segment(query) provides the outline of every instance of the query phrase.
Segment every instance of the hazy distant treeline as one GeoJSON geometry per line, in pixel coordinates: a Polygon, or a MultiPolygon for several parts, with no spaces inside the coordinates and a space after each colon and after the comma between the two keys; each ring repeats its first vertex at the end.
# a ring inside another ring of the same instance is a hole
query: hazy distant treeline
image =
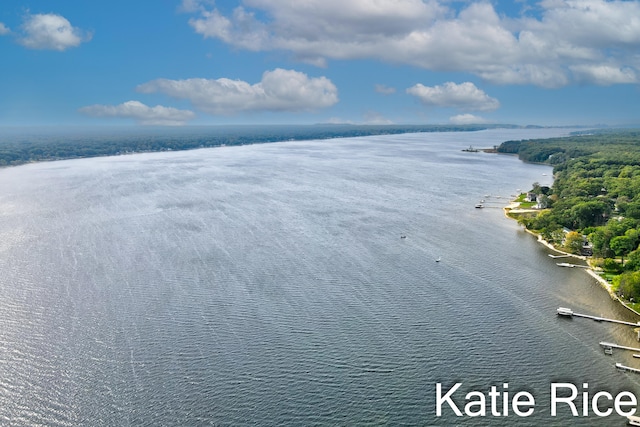
{"type": "Polygon", "coordinates": [[[43,131],[45,130],[17,129],[0,132],[0,166],[16,165],[30,162],[115,155],[132,153],[190,149],[228,145],[240,145],[295,140],[327,139],[332,138],[417,132],[472,131],[498,127],[516,127],[501,125],[297,125],[266,125],[262,126],[226,126],[170,128],[138,128],[128,129],[118,128],[95,130],[85,130],[75,129],[43,131]]]}

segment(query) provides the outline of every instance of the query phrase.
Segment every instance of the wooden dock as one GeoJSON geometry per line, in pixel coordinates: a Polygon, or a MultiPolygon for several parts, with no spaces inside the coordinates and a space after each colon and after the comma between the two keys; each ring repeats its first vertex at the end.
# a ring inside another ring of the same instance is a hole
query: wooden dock
{"type": "Polygon", "coordinates": [[[598,343],[604,348],[606,354],[612,354],[606,351],[611,350],[615,348],[618,349],[631,351],[636,352],[640,352],[640,348],[636,348],[607,342],[602,342],[598,343]]]}
{"type": "Polygon", "coordinates": [[[640,369],[634,368],[624,365],[620,363],[616,363],[615,365],[617,369],[628,372],[639,373],[640,373],[640,369]]]}
{"type": "Polygon", "coordinates": [[[585,268],[589,268],[589,266],[583,265],[574,264],[568,263],[562,262],[564,263],[556,263],[557,266],[563,267],[576,268],[574,267],[585,268]]]}
{"type": "MultiPolygon", "coordinates": [[[[635,323],[623,321],[615,319],[611,319],[584,314],[574,312],[570,309],[562,307],[559,307],[557,311],[558,315],[569,317],[579,317],[588,318],[596,321],[603,322],[601,321],[607,322],[626,325],[636,327],[640,327],[640,322],[635,323]]],[[[640,351],[640,349],[637,350],[640,351]]]]}

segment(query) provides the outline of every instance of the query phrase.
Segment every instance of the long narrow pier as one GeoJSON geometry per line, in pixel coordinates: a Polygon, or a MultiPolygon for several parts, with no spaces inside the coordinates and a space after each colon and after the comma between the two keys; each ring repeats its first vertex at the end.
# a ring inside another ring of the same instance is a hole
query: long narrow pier
{"type": "Polygon", "coordinates": [[[620,363],[616,363],[616,368],[620,370],[625,371],[636,373],[640,373],[640,369],[635,368],[627,366],[624,365],[620,363]]]}
{"type": "Polygon", "coordinates": [[[589,266],[574,264],[568,263],[562,262],[564,263],[556,263],[557,266],[564,267],[575,268],[573,267],[585,268],[589,268],[589,266]]]}
{"type": "Polygon", "coordinates": [[[599,343],[605,350],[614,348],[618,349],[631,351],[636,352],[640,352],[640,348],[637,348],[625,346],[613,343],[605,342],[601,342],[599,343]]]}
{"type": "MultiPolygon", "coordinates": [[[[623,321],[615,319],[611,319],[573,312],[570,308],[559,307],[557,310],[557,314],[562,316],[571,317],[579,317],[588,318],[597,321],[601,321],[620,324],[637,327],[640,327],[640,322],[635,323],[623,321]]],[[[637,350],[640,351],[640,349],[637,350]]]]}

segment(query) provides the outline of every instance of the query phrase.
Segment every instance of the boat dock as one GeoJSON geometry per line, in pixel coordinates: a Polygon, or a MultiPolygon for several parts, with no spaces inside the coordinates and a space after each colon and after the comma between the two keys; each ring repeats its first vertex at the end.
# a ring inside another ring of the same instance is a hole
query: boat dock
{"type": "Polygon", "coordinates": [[[612,354],[612,350],[615,348],[616,349],[626,350],[636,352],[640,352],[640,348],[636,348],[607,342],[601,342],[599,343],[604,349],[606,354],[612,354]]]}
{"type": "MultiPolygon", "coordinates": [[[[571,309],[563,307],[559,307],[557,310],[557,314],[562,316],[571,317],[579,317],[588,318],[597,321],[601,322],[601,321],[620,324],[637,327],[640,327],[640,322],[636,323],[623,321],[615,319],[611,319],[584,314],[576,313],[571,310],[571,309]]],[[[640,349],[635,349],[639,352],[640,352],[640,349]]]]}
{"type": "Polygon", "coordinates": [[[556,263],[557,266],[564,267],[575,268],[573,267],[585,268],[589,268],[589,266],[574,264],[564,262],[562,263],[556,263]]]}
{"type": "Polygon", "coordinates": [[[640,369],[634,368],[624,365],[620,363],[616,363],[616,365],[615,365],[617,369],[624,371],[636,373],[640,373],[640,369]]]}

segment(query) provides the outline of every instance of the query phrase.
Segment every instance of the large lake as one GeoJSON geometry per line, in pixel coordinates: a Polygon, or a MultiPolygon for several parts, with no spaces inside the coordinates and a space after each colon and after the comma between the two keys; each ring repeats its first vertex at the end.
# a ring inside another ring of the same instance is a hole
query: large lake
{"type": "Polygon", "coordinates": [[[640,392],[640,377],[616,371],[615,361],[640,367],[640,363],[622,351],[605,356],[598,343],[607,340],[640,348],[631,327],[555,316],[557,306],[571,307],[577,312],[637,321],[581,269],[559,268],[544,247],[501,211],[517,189],[528,190],[533,182],[550,185],[552,168],[524,163],[512,156],[461,151],[468,146],[489,147],[510,139],[556,136],[567,132],[559,129],[414,134],[266,144],[32,164],[0,170],[0,425],[58,426],[351,425],[625,425],[621,416],[572,418],[567,404],[559,407],[559,416],[550,417],[550,383],[589,384],[589,391],[640,392]],[[508,384],[509,392],[527,391],[536,398],[535,412],[529,417],[458,417],[445,405],[443,417],[436,417],[436,382],[448,388],[457,382],[464,383],[454,397],[464,407],[466,392],[508,384]],[[484,198],[486,209],[474,208],[484,198]]]}

